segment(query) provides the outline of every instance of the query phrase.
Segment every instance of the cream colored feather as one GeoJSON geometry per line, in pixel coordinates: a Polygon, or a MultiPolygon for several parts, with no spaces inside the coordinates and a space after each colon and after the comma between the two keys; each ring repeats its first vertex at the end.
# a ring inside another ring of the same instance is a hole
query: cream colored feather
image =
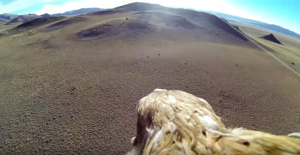
{"type": "Polygon", "coordinates": [[[137,135],[131,141],[134,148],[126,155],[300,155],[300,140],[295,134],[290,136],[279,136],[257,131],[253,131],[241,128],[231,129],[226,128],[219,117],[217,116],[208,102],[191,94],[178,90],[169,90],[155,89],[154,91],[140,100],[138,106],[137,135]]]}

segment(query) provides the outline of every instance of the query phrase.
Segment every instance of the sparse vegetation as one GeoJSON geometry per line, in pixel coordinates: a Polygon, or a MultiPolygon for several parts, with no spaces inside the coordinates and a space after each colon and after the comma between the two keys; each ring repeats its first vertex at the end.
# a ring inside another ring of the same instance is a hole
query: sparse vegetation
{"type": "MultiPolygon", "coordinates": [[[[298,72],[300,73],[300,67],[296,66],[294,66],[294,64],[289,63],[291,62],[295,62],[300,63],[300,52],[299,54],[300,49],[295,48],[297,47],[286,46],[288,45],[283,45],[275,43],[265,40],[261,38],[257,38],[253,37],[252,38],[265,48],[270,51],[274,53],[278,58],[287,64],[298,72]]],[[[300,44],[300,41],[299,42],[300,44]]]]}

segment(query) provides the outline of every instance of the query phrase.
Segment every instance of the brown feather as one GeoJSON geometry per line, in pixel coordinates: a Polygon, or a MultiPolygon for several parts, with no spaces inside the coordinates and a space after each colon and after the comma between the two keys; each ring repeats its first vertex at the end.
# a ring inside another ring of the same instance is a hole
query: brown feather
{"type": "Polygon", "coordinates": [[[300,139],[286,136],[279,136],[257,131],[253,131],[241,128],[231,129],[226,128],[219,117],[217,116],[208,102],[191,94],[178,90],[167,90],[157,89],[140,100],[138,106],[137,136],[132,139],[133,149],[126,155],[213,155],[296,155],[300,155],[300,139]]]}

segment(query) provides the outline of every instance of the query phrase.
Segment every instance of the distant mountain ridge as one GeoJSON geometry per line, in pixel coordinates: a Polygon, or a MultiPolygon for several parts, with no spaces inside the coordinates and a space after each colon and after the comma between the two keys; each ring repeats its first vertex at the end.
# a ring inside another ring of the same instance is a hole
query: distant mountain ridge
{"type": "Polygon", "coordinates": [[[11,20],[17,17],[18,16],[20,15],[12,14],[3,13],[5,14],[0,14],[0,18],[4,19],[11,20]]]}
{"type": "Polygon", "coordinates": [[[69,11],[63,13],[51,14],[51,15],[47,13],[44,14],[39,16],[40,15],[30,14],[21,15],[13,14],[9,14],[3,13],[5,14],[0,14],[0,24],[10,24],[18,22],[25,22],[33,20],[39,18],[45,18],[53,16],[70,16],[84,14],[99,11],[105,10],[106,9],[96,8],[81,8],[81,9],[69,11]]]}
{"type": "Polygon", "coordinates": [[[25,22],[33,20],[39,18],[43,18],[41,16],[34,14],[28,14],[26,15],[21,15],[13,19],[6,23],[6,24],[10,24],[20,22],[25,22]]]}
{"type": "Polygon", "coordinates": [[[51,15],[47,13],[43,14],[39,16],[46,18],[44,17],[50,17],[51,15]]]}
{"type": "Polygon", "coordinates": [[[104,10],[105,9],[97,8],[81,8],[81,9],[69,11],[62,13],[53,14],[50,16],[70,16],[84,14],[88,13],[93,12],[104,10]]]}
{"type": "Polygon", "coordinates": [[[297,33],[282,27],[277,25],[271,24],[266,23],[254,20],[244,18],[235,16],[233,15],[226,14],[218,12],[211,11],[207,11],[205,12],[211,13],[217,16],[225,19],[229,21],[230,22],[237,22],[249,24],[263,28],[271,30],[277,32],[294,37],[300,39],[300,34],[297,33]]]}
{"type": "Polygon", "coordinates": [[[13,14],[9,14],[3,13],[5,14],[0,14],[0,24],[4,24],[15,18],[19,16],[20,15],[13,14]]]}

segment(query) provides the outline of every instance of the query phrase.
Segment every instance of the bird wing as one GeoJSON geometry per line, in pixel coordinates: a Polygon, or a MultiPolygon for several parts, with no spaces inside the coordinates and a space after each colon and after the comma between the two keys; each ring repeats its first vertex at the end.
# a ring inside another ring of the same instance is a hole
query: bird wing
{"type": "Polygon", "coordinates": [[[132,140],[133,148],[127,155],[204,155],[288,155],[293,155],[300,154],[300,139],[284,136],[279,136],[257,131],[254,131],[241,128],[231,129],[226,128],[219,117],[217,116],[208,102],[189,93],[178,90],[171,90],[157,89],[140,100],[137,108],[138,110],[137,135],[132,140]]]}

